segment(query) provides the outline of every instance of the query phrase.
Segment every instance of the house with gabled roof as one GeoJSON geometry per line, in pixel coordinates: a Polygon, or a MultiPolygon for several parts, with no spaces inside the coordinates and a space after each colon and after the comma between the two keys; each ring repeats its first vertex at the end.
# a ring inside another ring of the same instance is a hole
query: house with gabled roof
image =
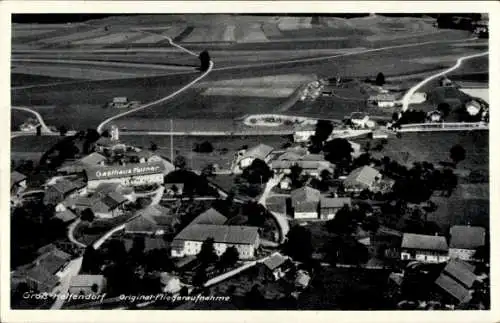
{"type": "Polygon", "coordinates": [[[70,294],[83,295],[96,295],[100,294],[104,292],[106,288],[106,278],[102,275],[98,275],[80,274],[82,275],[77,275],[71,278],[68,291],[70,294]]]}
{"type": "Polygon", "coordinates": [[[347,192],[358,192],[362,191],[366,189],[370,190],[374,190],[376,186],[380,181],[382,177],[381,173],[374,168],[369,166],[362,166],[352,171],[343,181],[344,187],[347,192]]]}
{"type": "Polygon", "coordinates": [[[469,302],[472,298],[472,288],[474,283],[477,279],[476,275],[474,274],[475,266],[472,265],[458,259],[451,259],[445,267],[438,278],[436,279],[435,284],[440,287],[440,289],[450,296],[451,296],[455,304],[456,303],[461,304],[469,302]]]}
{"type": "Polygon", "coordinates": [[[27,185],[27,180],[26,182],[27,177],[23,174],[19,172],[15,171],[12,171],[11,174],[10,178],[11,196],[16,195],[21,193],[26,189],[27,185]]]}
{"type": "Polygon", "coordinates": [[[428,263],[439,263],[448,261],[449,258],[448,253],[448,245],[445,237],[441,236],[437,236],[408,233],[404,233],[401,245],[401,260],[413,260],[428,263]]]}
{"type": "Polygon", "coordinates": [[[259,144],[259,145],[249,148],[245,150],[241,150],[237,153],[235,157],[235,161],[233,169],[234,172],[240,172],[244,169],[250,166],[255,159],[259,159],[265,162],[269,162],[272,156],[271,153],[273,152],[274,148],[270,146],[263,144],[259,144]]]}
{"type": "Polygon", "coordinates": [[[78,160],[69,162],[64,165],[56,170],[60,173],[65,174],[70,174],[83,173],[86,167],[99,166],[97,165],[103,166],[106,164],[107,158],[98,152],[94,152],[78,160]]]}
{"type": "Polygon", "coordinates": [[[278,280],[284,277],[285,274],[294,267],[294,265],[290,258],[281,254],[278,252],[273,254],[261,263],[259,265],[261,273],[275,280],[278,280]]]}
{"type": "Polygon", "coordinates": [[[162,235],[166,233],[172,233],[180,222],[179,218],[170,212],[170,210],[158,204],[148,206],[146,209],[139,211],[140,215],[132,220],[126,223],[124,231],[128,234],[155,235],[162,235]]]}
{"type": "Polygon", "coordinates": [[[222,255],[228,247],[234,246],[238,250],[240,259],[249,259],[253,258],[260,241],[259,235],[257,227],[243,226],[233,226],[204,224],[193,224],[186,227],[173,239],[171,247],[172,257],[181,257],[193,255],[197,255],[201,250],[202,243],[211,237],[214,241],[214,248],[217,255],[222,255]]]}
{"type": "Polygon", "coordinates": [[[449,254],[450,258],[458,258],[465,261],[469,261],[474,259],[474,255],[477,249],[484,246],[486,237],[486,231],[483,227],[473,226],[456,225],[451,227],[450,231],[449,254]]]}
{"type": "Polygon", "coordinates": [[[312,188],[308,186],[304,186],[295,190],[291,192],[290,198],[290,202],[288,204],[291,209],[287,210],[287,214],[291,214],[294,219],[319,219],[319,203],[321,194],[319,190],[312,188]]]}
{"type": "Polygon", "coordinates": [[[194,219],[191,221],[189,225],[198,224],[204,224],[221,225],[225,224],[227,220],[227,217],[223,215],[214,208],[211,208],[203,212],[194,219]]]}
{"type": "Polygon", "coordinates": [[[48,186],[45,191],[44,200],[44,204],[49,204],[56,205],[61,202],[68,197],[77,196],[78,194],[82,194],[86,192],[86,183],[82,180],[79,179],[71,180],[63,178],[56,182],[52,185],[48,186]]]}
{"type": "Polygon", "coordinates": [[[96,217],[103,218],[111,218],[119,216],[123,214],[125,204],[130,201],[122,195],[116,192],[112,192],[100,198],[97,197],[93,198],[93,202],[90,208],[93,212],[96,217]]]}
{"type": "Polygon", "coordinates": [[[325,220],[334,219],[335,215],[342,207],[347,206],[351,207],[352,203],[352,199],[348,197],[320,197],[320,218],[325,220]]]}

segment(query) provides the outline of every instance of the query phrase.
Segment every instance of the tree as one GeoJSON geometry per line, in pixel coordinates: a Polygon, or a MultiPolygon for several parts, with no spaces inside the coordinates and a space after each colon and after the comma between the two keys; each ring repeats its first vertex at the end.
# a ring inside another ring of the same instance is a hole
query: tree
{"type": "Polygon", "coordinates": [[[63,125],[59,127],[59,132],[61,136],[65,136],[68,131],[68,129],[63,125]]]}
{"type": "Polygon", "coordinates": [[[95,215],[91,208],[87,208],[82,211],[81,218],[82,220],[87,222],[91,222],[95,219],[95,215]]]}
{"type": "Polygon", "coordinates": [[[381,86],[385,84],[385,77],[383,73],[379,72],[376,77],[375,84],[379,86],[381,86]]]}
{"type": "Polygon", "coordinates": [[[267,163],[260,159],[254,159],[250,166],[249,166],[243,170],[242,177],[246,179],[249,183],[254,184],[261,184],[265,183],[273,176],[273,172],[267,164],[267,163]]]}
{"type": "Polygon", "coordinates": [[[227,248],[225,252],[222,254],[221,259],[221,263],[226,266],[230,267],[234,266],[237,262],[239,258],[239,253],[236,247],[232,246],[228,248],[227,248]]]}
{"type": "Polygon", "coordinates": [[[248,216],[248,224],[252,226],[261,227],[264,225],[267,216],[267,212],[266,208],[262,205],[254,201],[249,201],[242,205],[241,210],[242,215],[248,216]]]}
{"type": "Polygon", "coordinates": [[[156,143],[152,142],[151,142],[150,146],[150,150],[154,152],[157,151],[158,147],[156,143]]]}
{"type": "Polygon", "coordinates": [[[295,260],[300,261],[308,261],[311,259],[314,248],[312,242],[312,235],[310,231],[305,227],[301,226],[295,226],[290,229],[287,236],[287,240],[284,246],[284,252],[290,256],[295,260]]]}
{"type": "Polygon", "coordinates": [[[290,176],[291,182],[293,187],[297,187],[301,185],[301,175],[303,170],[302,167],[297,164],[293,164],[290,168],[290,176]]]}
{"type": "Polygon", "coordinates": [[[331,121],[327,120],[318,120],[316,124],[314,138],[314,140],[316,140],[321,144],[328,139],[328,138],[331,134],[333,130],[333,125],[331,121]]]}
{"type": "Polygon", "coordinates": [[[130,250],[130,254],[134,257],[141,257],[143,254],[144,256],[145,246],[145,238],[142,236],[135,236],[133,240],[132,246],[130,250]]]}
{"type": "Polygon", "coordinates": [[[178,169],[185,169],[187,165],[187,162],[185,157],[181,155],[178,155],[174,160],[174,166],[178,169]]]}
{"type": "Polygon", "coordinates": [[[353,148],[347,139],[341,138],[336,138],[327,142],[323,149],[325,153],[325,159],[341,167],[347,167],[352,159],[351,153],[353,152],[353,148]]]}
{"type": "Polygon", "coordinates": [[[211,143],[207,141],[205,141],[201,143],[202,144],[196,143],[194,144],[193,151],[199,153],[209,153],[213,152],[214,149],[211,143]]]}
{"type": "Polygon", "coordinates": [[[443,118],[446,118],[449,114],[451,112],[451,108],[449,104],[445,102],[442,102],[438,104],[437,109],[442,114],[443,118]]]}
{"type": "Polygon", "coordinates": [[[333,174],[328,170],[327,169],[323,169],[320,173],[320,183],[319,187],[321,191],[326,191],[330,188],[331,182],[333,178],[333,174]]]}
{"type": "Polygon", "coordinates": [[[204,72],[207,71],[210,65],[210,60],[211,62],[210,56],[207,50],[203,50],[199,55],[200,65],[200,71],[204,72]]]}
{"type": "Polygon", "coordinates": [[[465,150],[461,145],[457,144],[458,145],[454,145],[450,150],[450,158],[455,162],[453,163],[458,164],[459,162],[464,160],[466,155],[466,151],[465,150]]]}
{"type": "Polygon", "coordinates": [[[214,239],[212,238],[207,238],[203,243],[201,247],[201,249],[197,256],[197,257],[200,261],[202,263],[206,265],[216,262],[218,257],[217,257],[214,246],[214,239]]]}

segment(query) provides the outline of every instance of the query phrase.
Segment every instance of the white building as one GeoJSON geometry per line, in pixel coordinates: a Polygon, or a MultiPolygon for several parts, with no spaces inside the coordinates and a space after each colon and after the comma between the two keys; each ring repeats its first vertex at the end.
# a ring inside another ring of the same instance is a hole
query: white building
{"type": "Polygon", "coordinates": [[[241,150],[236,154],[235,159],[235,163],[233,169],[234,172],[237,173],[250,166],[255,159],[259,159],[264,161],[267,163],[271,159],[272,155],[273,148],[264,144],[260,144],[256,146],[245,150],[241,150]]]}
{"type": "Polygon", "coordinates": [[[428,263],[439,263],[448,261],[449,258],[448,253],[448,247],[445,236],[436,236],[416,234],[404,233],[401,248],[401,260],[413,260],[428,263]]]}
{"type": "Polygon", "coordinates": [[[227,248],[233,246],[238,250],[240,259],[249,259],[255,257],[255,251],[259,245],[260,241],[257,227],[217,225],[209,224],[193,224],[188,226],[184,229],[173,239],[171,247],[171,257],[181,257],[197,255],[201,250],[203,242],[210,238],[214,239],[214,248],[217,255],[220,256],[225,252],[227,248]]]}
{"type": "Polygon", "coordinates": [[[467,226],[458,225],[450,227],[450,234],[449,257],[452,258],[458,258],[462,260],[467,261],[473,260],[477,249],[485,245],[486,232],[484,228],[475,226],[467,226]]]}
{"type": "Polygon", "coordinates": [[[131,164],[124,166],[109,166],[91,167],[86,170],[88,190],[91,191],[95,190],[100,184],[107,183],[116,183],[125,186],[132,186],[151,185],[156,184],[160,185],[164,183],[164,164],[155,162],[156,163],[147,163],[131,164]]]}

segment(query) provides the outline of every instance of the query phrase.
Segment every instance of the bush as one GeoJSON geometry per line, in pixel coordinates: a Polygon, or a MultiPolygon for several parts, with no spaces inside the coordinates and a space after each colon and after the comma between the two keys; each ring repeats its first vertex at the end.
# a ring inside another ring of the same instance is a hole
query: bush
{"type": "Polygon", "coordinates": [[[209,153],[213,152],[214,149],[212,144],[210,142],[206,141],[205,141],[200,144],[196,143],[193,148],[193,151],[199,153],[209,153]]]}

